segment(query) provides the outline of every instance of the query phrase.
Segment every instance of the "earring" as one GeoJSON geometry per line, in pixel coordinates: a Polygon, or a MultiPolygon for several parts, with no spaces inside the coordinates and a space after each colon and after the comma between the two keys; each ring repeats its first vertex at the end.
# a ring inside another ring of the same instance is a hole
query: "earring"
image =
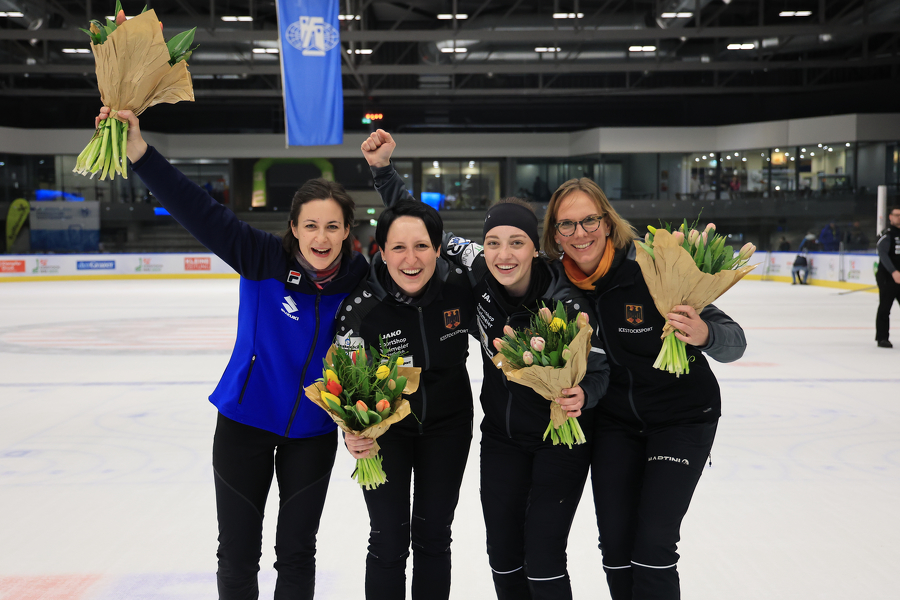
{"type": "Polygon", "coordinates": [[[609,237],[610,236],[610,232],[607,232],[606,235],[606,237],[609,237]]]}

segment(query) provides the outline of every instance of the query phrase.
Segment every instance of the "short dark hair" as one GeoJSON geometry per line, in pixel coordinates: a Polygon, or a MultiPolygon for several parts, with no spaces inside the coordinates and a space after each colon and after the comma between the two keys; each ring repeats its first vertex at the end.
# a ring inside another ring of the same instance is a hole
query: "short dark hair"
{"type": "Polygon", "coordinates": [[[406,199],[398,201],[393,205],[382,212],[378,219],[375,234],[376,243],[383,250],[386,246],[386,239],[390,228],[398,217],[405,216],[417,218],[423,221],[433,247],[437,250],[440,247],[443,229],[442,219],[437,211],[433,207],[418,201],[406,199]]]}
{"type": "MultiPolygon", "coordinates": [[[[343,216],[345,228],[353,229],[354,223],[354,214],[355,204],[352,198],[341,184],[321,178],[317,178],[306,181],[296,192],[292,201],[288,224],[288,230],[282,234],[283,248],[293,256],[299,249],[299,244],[290,227],[292,223],[299,225],[298,221],[300,212],[305,203],[315,200],[333,200],[340,206],[343,216]]],[[[343,241],[341,253],[349,257],[352,253],[352,233],[343,241]]]]}

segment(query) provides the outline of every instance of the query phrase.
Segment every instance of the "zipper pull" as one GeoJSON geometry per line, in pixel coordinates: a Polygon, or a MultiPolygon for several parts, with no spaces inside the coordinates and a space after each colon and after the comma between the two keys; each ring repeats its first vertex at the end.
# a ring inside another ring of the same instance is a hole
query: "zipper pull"
{"type": "Polygon", "coordinates": [[[711,467],[713,466],[711,455],[711,453],[710,452],[708,459],[708,466],[711,467]]]}

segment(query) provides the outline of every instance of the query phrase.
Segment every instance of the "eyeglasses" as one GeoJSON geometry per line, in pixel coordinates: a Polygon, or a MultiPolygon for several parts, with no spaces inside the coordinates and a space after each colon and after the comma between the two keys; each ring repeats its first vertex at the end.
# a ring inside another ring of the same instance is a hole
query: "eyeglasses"
{"type": "Polygon", "coordinates": [[[555,227],[559,234],[566,237],[572,236],[576,231],[579,223],[586,233],[592,233],[598,229],[603,218],[603,215],[593,215],[585,218],[580,221],[563,220],[556,223],[555,227]]]}

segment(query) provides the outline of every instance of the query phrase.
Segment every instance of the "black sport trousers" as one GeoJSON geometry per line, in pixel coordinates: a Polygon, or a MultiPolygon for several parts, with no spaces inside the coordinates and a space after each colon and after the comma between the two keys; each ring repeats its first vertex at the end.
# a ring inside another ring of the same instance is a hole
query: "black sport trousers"
{"type": "Polygon", "coordinates": [[[638,433],[598,416],[595,429],[592,468],[592,481],[603,561],[612,600],[678,600],[680,596],[676,549],[680,536],[680,526],[709,455],[715,436],[717,422],[659,427],[647,433],[638,433]]]}
{"type": "Polygon", "coordinates": [[[276,562],[277,578],[274,596],[276,600],[310,600],[314,597],[316,537],[336,451],[337,439],[335,432],[311,438],[289,438],[233,421],[219,414],[213,446],[213,454],[219,534],[217,583],[220,600],[253,600],[259,597],[257,577],[261,552],[264,509],[274,473],[277,478],[279,493],[279,508],[276,535],[276,562]]]}
{"type": "Polygon", "coordinates": [[[885,340],[889,340],[890,318],[890,314],[894,301],[900,303],[900,286],[893,279],[890,274],[885,273],[881,268],[876,276],[879,290],[879,303],[876,315],[876,341],[885,340]]]}
{"type": "Polygon", "coordinates": [[[414,600],[445,600],[449,597],[451,580],[451,527],[472,440],[472,422],[468,421],[432,432],[426,429],[424,435],[413,430],[394,427],[378,438],[383,469],[388,481],[373,490],[363,490],[370,518],[370,533],[366,567],[365,591],[367,600],[404,600],[406,591],[406,563],[412,542],[413,568],[411,591],[414,600]],[[413,502],[410,508],[410,488],[413,481],[413,502]]]}
{"type": "Polygon", "coordinates": [[[481,497],[487,535],[487,548],[497,600],[565,600],[573,598],[567,568],[566,548],[569,533],[584,486],[591,459],[590,443],[568,447],[561,445],[553,446],[549,440],[542,442],[523,442],[487,432],[483,430],[481,449],[481,497]]]}

